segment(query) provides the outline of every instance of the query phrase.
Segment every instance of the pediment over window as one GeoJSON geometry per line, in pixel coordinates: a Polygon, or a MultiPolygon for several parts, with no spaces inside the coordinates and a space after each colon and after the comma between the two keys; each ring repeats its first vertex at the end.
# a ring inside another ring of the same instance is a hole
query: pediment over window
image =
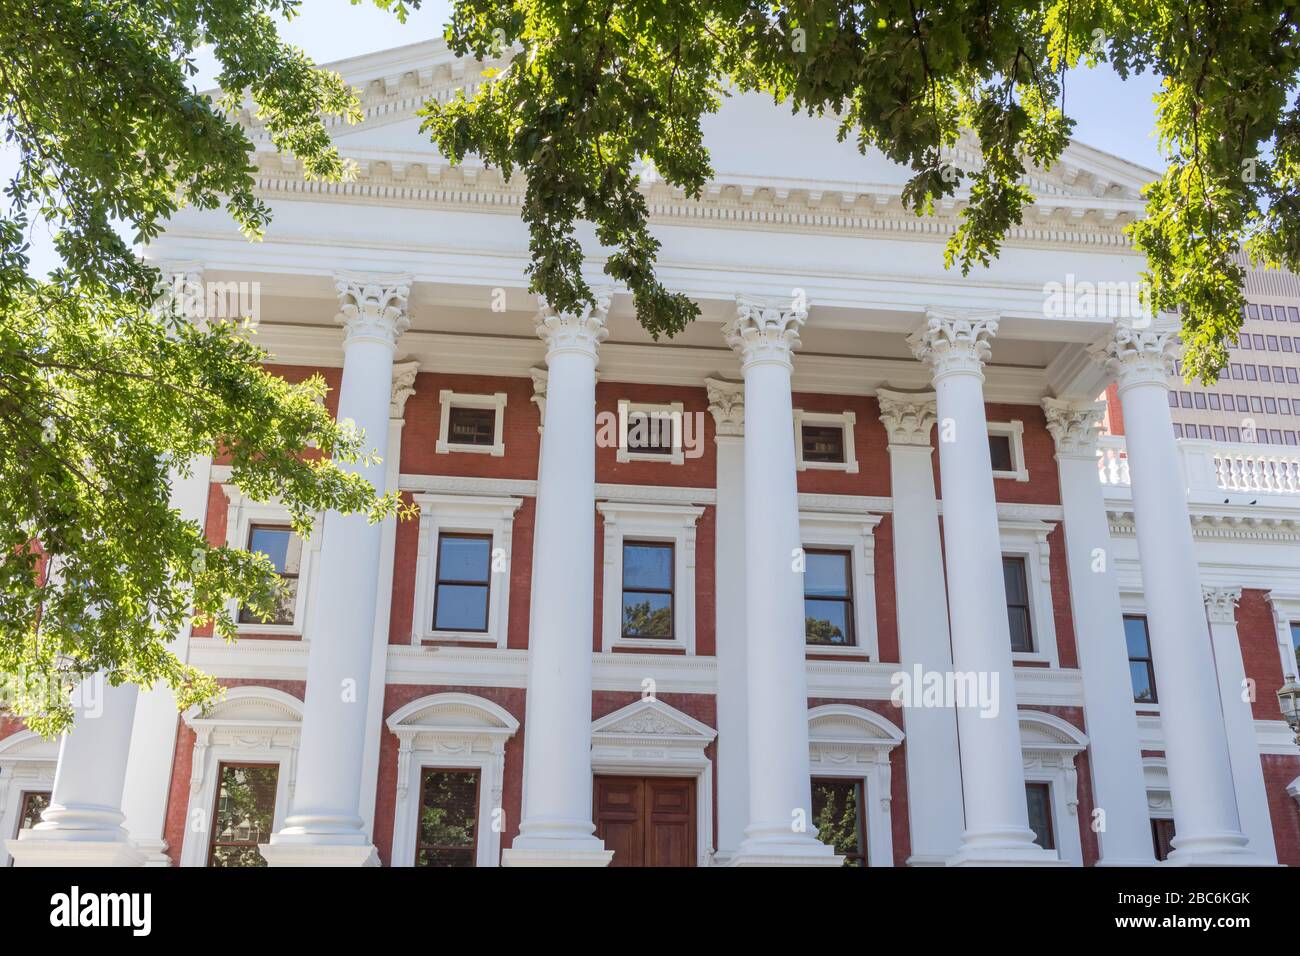
{"type": "Polygon", "coordinates": [[[1019,714],[1019,720],[1022,748],[1023,752],[1054,752],[1076,754],[1087,748],[1088,738],[1074,726],[1056,716],[1042,712],[1021,710],[1019,714]]]}
{"type": "Polygon", "coordinates": [[[23,730],[0,740],[0,764],[10,764],[34,762],[50,762],[57,761],[58,749],[58,740],[47,740],[33,731],[23,730]]]}
{"type": "Polygon", "coordinates": [[[424,697],[406,704],[390,715],[386,723],[390,730],[400,737],[418,733],[463,733],[467,731],[495,732],[506,737],[512,736],[520,726],[518,720],[501,706],[484,698],[462,693],[442,693],[424,697]]]}
{"type": "Polygon", "coordinates": [[[843,742],[874,743],[888,747],[892,747],[902,742],[904,735],[902,730],[886,718],[868,709],[849,705],[832,705],[817,706],[808,712],[809,736],[811,741],[830,743],[843,742]]]}
{"type": "Polygon", "coordinates": [[[195,728],[203,726],[224,726],[237,727],[301,725],[303,702],[288,694],[272,688],[253,686],[244,686],[229,689],[223,698],[204,711],[196,707],[187,711],[184,718],[187,724],[195,728]]]}

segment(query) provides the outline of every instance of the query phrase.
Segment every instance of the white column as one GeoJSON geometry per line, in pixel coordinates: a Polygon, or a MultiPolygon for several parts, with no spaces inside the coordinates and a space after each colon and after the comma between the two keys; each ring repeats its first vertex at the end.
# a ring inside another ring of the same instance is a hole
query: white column
{"type": "Polygon", "coordinates": [[[748,741],[747,728],[745,566],[744,451],[744,384],[711,378],[705,381],[716,427],[715,616],[717,683],[718,846],[715,858],[721,863],[728,862],[741,844],[749,818],[748,741]]]}
{"type": "Polygon", "coordinates": [[[1093,347],[1092,354],[1116,375],[1124,419],[1136,532],[1177,836],[1169,860],[1171,864],[1206,865],[1254,864],[1261,860],[1247,849],[1238,815],[1226,735],[1220,709],[1212,705],[1218,698],[1218,684],[1213,661],[1186,498],[1186,490],[1167,401],[1167,382],[1178,346],[1174,330],[1137,330],[1118,325],[1106,340],[1093,347]]]}
{"type": "Polygon", "coordinates": [[[613,854],[594,835],[590,749],[594,582],[595,499],[595,389],[599,342],[608,334],[605,325],[610,299],[609,292],[597,292],[595,305],[577,313],[557,313],[544,302],[537,317],[537,331],[546,343],[548,371],[537,497],[525,734],[523,818],[512,847],[503,852],[503,865],[607,865],[613,854]]]}
{"type": "MultiPolygon", "coordinates": [[[[292,806],[283,828],[261,850],[272,866],[319,865],[377,865],[378,858],[359,811],[383,526],[369,523],[366,515],[330,512],[323,519],[318,583],[308,615],[308,669],[302,733],[292,806]]],[[[387,491],[384,459],[388,453],[390,395],[396,341],[410,324],[406,309],[410,278],[389,276],[340,276],[336,284],[342,308],[337,318],[347,329],[337,419],[353,421],[379,459],[368,465],[345,465],[363,475],[380,495],[387,491]]]]}
{"type": "Polygon", "coordinates": [[[1243,831],[1249,840],[1249,847],[1264,863],[1275,864],[1277,860],[1272,824],[1252,708],[1246,689],[1246,677],[1236,621],[1236,608],[1241,596],[1241,588],[1204,587],[1203,591],[1219,688],[1238,810],[1243,831]]]}
{"type": "Polygon", "coordinates": [[[965,810],[965,829],[953,865],[1026,865],[1060,863],[1058,854],[1038,848],[1029,827],[998,522],[984,404],[982,367],[990,353],[989,340],[997,333],[997,316],[930,311],[923,326],[907,340],[917,358],[931,365],[937,404],[945,559],[954,670],[984,684],[987,700],[956,702],[965,810]]]}
{"type": "Polygon", "coordinates": [[[16,866],[46,866],[75,867],[144,865],[145,857],[129,840],[121,808],[138,688],[129,682],[112,688],[100,673],[84,681],[75,692],[76,724],[62,739],[50,804],[37,825],[5,843],[16,866]]]}
{"type": "Polygon", "coordinates": [[[749,786],[749,820],[744,839],[731,861],[732,865],[839,865],[833,849],[817,840],[812,819],[801,548],[791,394],[792,354],[807,313],[788,301],[737,297],[737,315],[725,329],[727,342],[741,356],[744,379],[744,454],[749,786]]]}
{"type": "Polygon", "coordinates": [[[1122,612],[1097,457],[1097,430],[1105,409],[1104,403],[1063,401],[1047,397],[1042,404],[1055,445],[1062,505],[1072,615],[1083,688],[1095,809],[1105,814],[1083,824],[1096,824],[1100,851],[1099,865],[1151,866],[1155,863],[1141,756],[1141,747],[1128,664],[1122,612]]]}
{"type": "MultiPolygon", "coordinates": [[[[880,389],[876,393],[889,440],[896,600],[902,678],[916,685],[918,674],[949,674],[952,669],[947,603],[943,585],[943,562],[930,437],[936,416],[934,392],[902,392],[880,389]]],[[[911,850],[908,865],[943,865],[958,852],[964,823],[956,716],[950,701],[946,706],[924,706],[916,699],[903,711],[906,739],[908,798],[911,850]]]]}

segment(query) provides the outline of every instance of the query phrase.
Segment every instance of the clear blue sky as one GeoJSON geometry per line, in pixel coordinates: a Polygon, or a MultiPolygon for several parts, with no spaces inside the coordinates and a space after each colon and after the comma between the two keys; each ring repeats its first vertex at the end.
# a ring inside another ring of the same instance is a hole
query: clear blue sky
{"type": "MultiPolygon", "coordinates": [[[[301,14],[283,26],[282,35],[290,42],[303,48],[316,62],[323,63],[441,36],[452,5],[450,0],[427,0],[421,9],[412,13],[402,25],[392,13],[378,9],[368,2],[354,5],[347,0],[304,0],[301,14]]],[[[1154,110],[1151,99],[1159,83],[1149,75],[1122,81],[1108,68],[1073,72],[1066,80],[1067,112],[1078,121],[1074,137],[1087,144],[1151,168],[1164,168],[1151,133],[1154,126],[1154,110]]],[[[32,269],[42,272],[54,266],[55,260],[43,227],[37,225],[32,232],[32,269]]],[[[199,88],[211,88],[216,70],[212,56],[201,52],[196,58],[201,71],[196,81],[199,88]]],[[[9,180],[17,164],[12,151],[0,147],[0,182],[9,180]]]]}

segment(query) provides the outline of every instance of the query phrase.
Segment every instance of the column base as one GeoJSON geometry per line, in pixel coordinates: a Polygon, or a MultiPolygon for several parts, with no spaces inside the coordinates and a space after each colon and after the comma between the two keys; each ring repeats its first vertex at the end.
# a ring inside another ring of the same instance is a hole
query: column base
{"type": "Polygon", "coordinates": [[[165,853],[169,845],[163,840],[140,841],[136,840],[135,845],[145,858],[143,865],[147,867],[172,867],[172,859],[165,853]]]}
{"type": "Polygon", "coordinates": [[[613,857],[615,851],[603,849],[603,843],[595,841],[599,849],[560,846],[535,848],[527,847],[514,847],[504,850],[502,854],[502,865],[508,867],[608,867],[613,857]]]}
{"type": "Polygon", "coordinates": [[[1147,868],[1164,865],[1152,857],[1136,858],[1099,859],[1094,865],[1099,868],[1147,868]]]}
{"type": "Polygon", "coordinates": [[[769,829],[752,827],[747,830],[745,839],[725,864],[731,867],[800,867],[819,866],[834,867],[843,865],[843,857],[836,855],[834,848],[809,836],[792,833],[789,828],[783,826],[774,832],[769,829]]]}
{"type": "Polygon", "coordinates": [[[21,837],[5,841],[15,867],[134,867],[146,865],[146,855],[128,841],[104,841],[54,838],[28,835],[38,831],[28,830],[21,837]]]}
{"type": "Polygon", "coordinates": [[[1026,828],[1016,827],[1005,827],[980,831],[965,831],[962,835],[962,844],[955,855],[946,861],[947,866],[1069,866],[1056,852],[1043,849],[1033,842],[1033,832],[1026,828]]]}
{"type": "Polygon", "coordinates": [[[604,867],[610,864],[615,851],[605,849],[603,841],[594,836],[594,825],[587,821],[568,818],[534,818],[521,822],[520,832],[509,849],[502,852],[502,865],[510,867],[604,867]]]}
{"type": "Polygon", "coordinates": [[[1215,867],[1268,865],[1266,861],[1248,847],[1248,838],[1240,833],[1224,832],[1202,836],[1174,837],[1173,844],[1174,848],[1164,863],[1169,866],[1198,866],[1215,867]]]}
{"type": "Polygon", "coordinates": [[[376,867],[380,865],[376,849],[373,845],[340,845],[287,842],[273,842],[257,846],[259,851],[270,867],[376,867]]]}
{"type": "Polygon", "coordinates": [[[948,865],[949,857],[938,855],[927,855],[917,854],[907,858],[905,865],[909,867],[943,867],[948,865]]]}

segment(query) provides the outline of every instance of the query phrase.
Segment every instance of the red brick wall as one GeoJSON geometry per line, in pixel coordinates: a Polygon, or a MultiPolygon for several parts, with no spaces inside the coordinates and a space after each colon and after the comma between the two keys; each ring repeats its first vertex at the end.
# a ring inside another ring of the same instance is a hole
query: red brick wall
{"type": "Polygon", "coordinates": [[[1060,667],[1078,668],[1076,636],[1073,625],[1064,529],[1063,524],[1058,524],[1048,536],[1049,559],[1053,608],[1060,667]]]}
{"type": "Polygon", "coordinates": [[[417,375],[414,394],[408,398],[404,413],[401,456],[401,472],[411,474],[470,476],[515,479],[533,479],[537,476],[540,420],[538,406],[530,400],[533,393],[531,379],[525,378],[461,375],[423,372],[417,375]],[[457,452],[438,454],[436,450],[441,414],[439,392],[444,389],[460,393],[491,395],[502,391],[507,397],[503,423],[503,437],[506,453],[500,457],[479,453],[457,452]]]}
{"type": "Polygon", "coordinates": [[[875,583],[876,611],[879,651],[878,660],[886,662],[900,662],[900,655],[897,618],[897,600],[894,567],[894,534],[892,524],[892,515],[885,515],[874,531],[875,583]]]}
{"type": "Polygon", "coordinates": [[[890,475],[886,432],[879,418],[879,404],[875,398],[844,395],[823,395],[796,391],[793,396],[793,406],[805,411],[838,414],[851,411],[855,414],[854,449],[859,471],[855,474],[835,470],[809,469],[798,473],[797,480],[800,493],[890,496],[890,475]]]}
{"type": "MultiPolygon", "coordinates": [[[[1078,803],[1076,820],[1080,834],[1084,866],[1095,866],[1099,857],[1099,843],[1097,834],[1092,831],[1092,814],[1095,806],[1090,767],[1090,751],[1086,750],[1075,758],[1078,783],[1078,803]]],[[[1074,707],[1036,707],[1032,711],[1047,713],[1059,718],[1086,734],[1086,729],[1083,709],[1074,707]]],[[[1059,827],[1067,825],[1066,821],[1055,821],[1059,827]]]]}
{"type": "Polygon", "coordinates": [[[1104,423],[1104,430],[1111,435],[1121,436],[1125,435],[1122,407],[1119,397],[1117,384],[1113,383],[1107,387],[1105,394],[1106,412],[1104,423]]]}
{"type": "MultiPolygon", "coordinates": [[[[619,399],[636,403],[682,403],[684,415],[693,416],[703,424],[703,434],[696,430],[695,436],[702,454],[696,458],[686,457],[682,465],[643,461],[617,462],[617,448],[596,446],[596,481],[609,483],[711,488],[715,486],[716,464],[715,423],[708,411],[707,390],[702,388],[611,382],[599,382],[596,391],[597,415],[613,415],[616,422],[619,399]]],[[[617,432],[613,431],[613,439],[617,441],[617,432]]]]}
{"type": "Polygon", "coordinates": [[[1270,604],[1265,590],[1243,589],[1237,612],[1237,630],[1246,676],[1255,681],[1256,696],[1252,706],[1254,718],[1264,720],[1280,720],[1281,716],[1276,694],[1284,682],[1279,647],[1270,604]]]}
{"type": "Polygon", "coordinates": [[[1300,777],[1300,757],[1270,754],[1261,756],[1277,855],[1280,863],[1290,866],[1300,866],[1300,804],[1286,792],[1286,787],[1300,777]]]}

